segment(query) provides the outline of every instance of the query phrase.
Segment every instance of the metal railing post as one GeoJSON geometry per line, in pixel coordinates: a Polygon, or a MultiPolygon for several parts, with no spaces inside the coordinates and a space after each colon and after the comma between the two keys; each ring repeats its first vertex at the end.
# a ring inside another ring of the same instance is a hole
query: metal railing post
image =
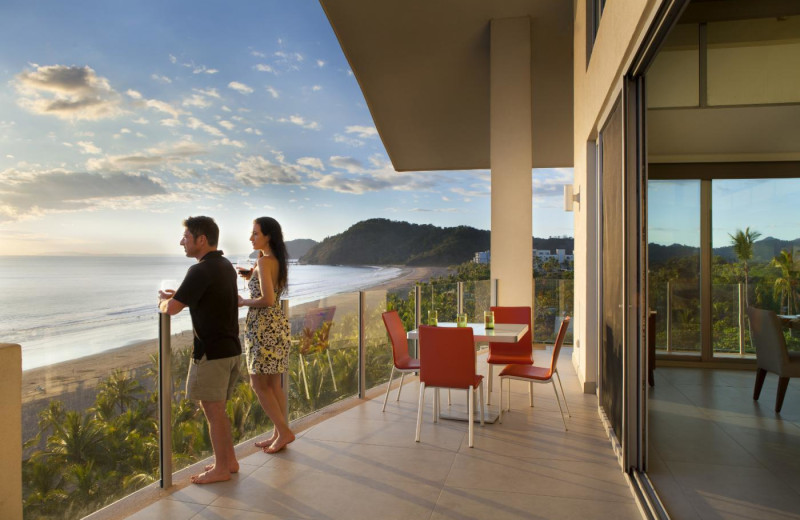
{"type": "MultiPolygon", "coordinates": [[[[422,291],[420,285],[415,285],[415,321],[414,328],[418,329],[422,321],[421,312],[421,299],[422,291]]],[[[418,358],[419,354],[418,349],[418,343],[419,342],[415,341],[414,352],[414,357],[418,358]]]]}
{"type": "Polygon", "coordinates": [[[498,306],[499,296],[498,297],[499,287],[499,279],[492,279],[491,284],[491,289],[490,306],[498,306]]]}
{"type": "Polygon", "coordinates": [[[171,316],[165,313],[159,313],[159,370],[158,374],[159,380],[159,455],[160,487],[165,489],[172,486],[172,447],[171,443],[172,435],[171,414],[172,393],[171,366],[171,316]]]}
{"type": "Polygon", "coordinates": [[[672,349],[672,285],[670,281],[667,281],[666,300],[666,352],[670,353],[672,349]]]}
{"type": "MultiPolygon", "coordinates": [[[[285,402],[286,418],[285,416],[288,425],[289,421],[289,388],[290,380],[288,376],[288,371],[282,373],[280,378],[281,384],[283,391],[285,402]]],[[[285,299],[281,301],[281,308],[284,314],[288,319],[290,315],[289,301],[285,299]]]]}
{"type": "Polygon", "coordinates": [[[365,348],[366,343],[365,338],[366,316],[365,317],[366,307],[366,295],[365,291],[359,291],[358,316],[358,364],[359,398],[364,399],[366,396],[366,353],[365,348]]]}
{"type": "Polygon", "coordinates": [[[457,314],[462,314],[464,311],[464,282],[460,280],[457,284],[457,314]]]}
{"type": "Polygon", "coordinates": [[[745,351],[745,313],[746,297],[743,284],[739,283],[738,286],[738,308],[739,342],[739,354],[743,355],[745,351]]]}

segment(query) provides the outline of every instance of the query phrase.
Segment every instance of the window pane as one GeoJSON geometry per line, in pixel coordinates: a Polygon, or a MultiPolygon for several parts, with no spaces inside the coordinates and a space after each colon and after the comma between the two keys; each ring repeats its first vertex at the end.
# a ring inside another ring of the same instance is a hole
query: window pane
{"type": "Polygon", "coordinates": [[[700,180],[683,180],[669,181],[655,180],[648,183],[649,290],[650,308],[656,311],[656,348],[666,352],[699,353],[701,348],[700,313],[700,180]]]}
{"type": "MultiPolygon", "coordinates": [[[[784,313],[800,313],[800,272],[796,265],[796,256],[800,238],[800,209],[797,204],[800,196],[800,179],[748,179],[744,180],[717,180],[712,182],[712,238],[713,252],[712,275],[712,341],[715,354],[754,354],[745,317],[747,304],[784,313]]],[[[790,348],[800,349],[800,337],[788,336],[790,348]]]]}

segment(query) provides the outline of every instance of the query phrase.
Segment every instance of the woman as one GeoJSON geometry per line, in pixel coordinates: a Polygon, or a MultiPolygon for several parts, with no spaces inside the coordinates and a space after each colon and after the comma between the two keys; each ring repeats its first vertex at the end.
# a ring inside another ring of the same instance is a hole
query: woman
{"type": "Polygon", "coordinates": [[[251,384],[264,410],[274,425],[273,435],[265,441],[254,443],[266,453],[277,453],[296,438],[288,425],[285,395],[281,386],[281,374],[287,371],[290,345],[290,328],[289,323],[280,306],[279,296],[287,289],[288,280],[287,253],[280,225],[274,218],[262,217],[254,221],[250,240],[254,249],[259,251],[259,257],[254,271],[240,273],[249,281],[250,300],[239,296],[239,306],[248,306],[245,333],[246,359],[251,384]]]}

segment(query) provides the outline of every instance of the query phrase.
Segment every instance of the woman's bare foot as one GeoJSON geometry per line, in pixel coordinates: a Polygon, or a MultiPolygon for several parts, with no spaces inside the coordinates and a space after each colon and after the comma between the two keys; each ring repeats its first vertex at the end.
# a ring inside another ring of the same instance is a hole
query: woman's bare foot
{"type": "Polygon", "coordinates": [[[216,470],[215,468],[197,475],[193,475],[190,479],[191,483],[200,485],[230,480],[231,476],[230,472],[226,470],[216,470]]]}
{"type": "Polygon", "coordinates": [[[267,439],[263,441],[255,442],[254,445],[259,448],[266,448],[272,445],[278,437],[277,432],[273,431],[273,434],[267,439]]]}
{"type": "Polygon", "coordinates": [[[287,445],[295,440],[295,436],[291,431],[287,434],[281,435],[280,434],[270,446],[263,449],[264,453],[272,454],[276,453],[284,449],[287,445]]]}
{"type": "MultiPolygon", "coordinates": [[[[229,473],[233,474],[238,473],[239,469],[239,465],[237,461],[234,465],[229,468],[229,473]]],[[[213,464],[209,464],[203,467],[205,471],[210,471],[214,469],[215,465],[213,464]]]]}

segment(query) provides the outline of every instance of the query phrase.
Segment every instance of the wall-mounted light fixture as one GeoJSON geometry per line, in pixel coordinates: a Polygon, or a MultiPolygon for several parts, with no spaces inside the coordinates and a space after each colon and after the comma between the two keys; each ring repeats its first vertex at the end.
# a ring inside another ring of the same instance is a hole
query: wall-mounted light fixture
{"type": "Polygon", "coordinates": [[[580,195],[578,187],[574,185],[564,185],[564,211],[573,211],[573,204],[580,204],[580,195]]]}

